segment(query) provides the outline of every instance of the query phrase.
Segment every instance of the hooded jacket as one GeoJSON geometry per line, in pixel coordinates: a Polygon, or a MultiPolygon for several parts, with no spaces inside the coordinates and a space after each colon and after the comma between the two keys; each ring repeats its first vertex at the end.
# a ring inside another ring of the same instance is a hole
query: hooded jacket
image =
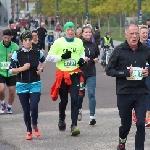
{"type": "MultiPolygon", "coordinates": [[[[126,76],[127,77],[130,77],[129,69],[126,68],[131,66],[132,63],[132,67],[141,67],[145,68],[146,66],[146,64],[147,60],[149,65],[150,63],[150,48],[146,45],[139,42],[138,44],[138,48],[134,51],[131,49],[126,40],[126,42],[123,43],[117,46],[114,50],[111,56],[108,64],[106,68],[106,74],[109,76],[116,77],[116,94],[140,94],[149,93],[148,87],[147,87],[146,83],[146,79],[144,76],[142,80],[127,80],[126,76]]],[[[150,70],[149,71],[150,73],[150,70]]]]}
{"type": "Polygon", "coordinates": [[[87,62],[85,62],[81,68],[81,69],[83,72],[83,76],[86,77],[96,76],[96,71],[95,62],[93,60],[94,58],[98,58],[99,53],[100,54],[96,44],[90,41],[88,41],[84,39],[82,39],[84,48],[85,48],[85,56],[89,57],[91,59],[87,62]]]}

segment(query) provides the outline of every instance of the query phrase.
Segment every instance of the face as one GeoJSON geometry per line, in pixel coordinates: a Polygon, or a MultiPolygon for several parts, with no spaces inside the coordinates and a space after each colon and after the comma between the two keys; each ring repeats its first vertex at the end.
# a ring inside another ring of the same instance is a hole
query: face
{"type": "Polygon", "coordinates": [[[27,38],[23,40],[23,46],[27,49],[31,48],[32,42],[33,41],[29,38],[27,38]]]}
{"type": "Polygon", "coordinates": [[[91,29],[89,28],[85,28],[84,30],[83,28],[83,31],[82,35],[84,39],[89,40],[91,39],[92,33],[91,29]]]}
{"type": "Polygon", "coordinates": [[[28,28],[29,28],[29,24],[26,24],[25,27],[28,28]]]}
{"type": "Polygon", "coordinates": [[[41,27],[44,27],[45,24],[44,25],[42,22],[41,27]]]}
{"type": "Polygon", "coordinates": [[[77,29],[76,31],[76,35],[79,36],[82,34],[82,29],[77,29]]]}
{"type": "Polygon", "coordinates": [[[140,30],[140,40],[142,41],[146,41],[148,37],[148,29],[144,29],[146,28],[140,30]]]}
{"type": "Polygon", "coordinates": [[[106,34],[106,37],[110,38],[110,37],[109,33],[107,36],[106,34]]]}
{"type": "Polygon", "coordinates": [[[148,24],[146,25],[150,25],[150,21],[145,22],[148,24]]]}
{"type": "Polygon", "coordinates": [[[139,38],[139,30],[137,26],[133,25],[134,26],[129,26],[128,30],[126,31],[125,36],[130,47],[131,46],[137,46],[139,38]]]}
{"type": "Polygon", "coordinates": [[[38,38],[38,37],[37,33],[33,32],[32,34],[32,38],[33,40],[37,40],[38,38]]]}
{"type": "Polygon", "coordinates": [[[3,35],[3,40],[5,45],[8,45],[11,41],[11,36],[7,35],[3,35]]]}
{"type": "Polygon", "coordinates": [[[73,28],[67,28],[65,32],[66,37],[69,38],[73,38],[75,35],[75,29],[73,28]]]}

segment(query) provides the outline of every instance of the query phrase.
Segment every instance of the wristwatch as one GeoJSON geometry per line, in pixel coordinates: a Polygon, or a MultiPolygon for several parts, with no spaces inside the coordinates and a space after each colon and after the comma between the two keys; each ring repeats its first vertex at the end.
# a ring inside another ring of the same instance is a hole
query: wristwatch
{"type": "Polygon", "coordinates": [[[40,68],[41,72],[43,72],[43,68],[40,68]]]}

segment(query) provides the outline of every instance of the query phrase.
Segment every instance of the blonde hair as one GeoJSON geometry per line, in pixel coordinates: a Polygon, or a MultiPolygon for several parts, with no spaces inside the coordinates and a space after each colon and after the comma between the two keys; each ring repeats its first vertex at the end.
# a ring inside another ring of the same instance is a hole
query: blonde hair
{"type": "Polygon", "coordinates": [[[142,29],[147,29],[148,31],[148,26],[146,25],[138,25],[139,29],[140,32],[141,30],[142,29]]]}

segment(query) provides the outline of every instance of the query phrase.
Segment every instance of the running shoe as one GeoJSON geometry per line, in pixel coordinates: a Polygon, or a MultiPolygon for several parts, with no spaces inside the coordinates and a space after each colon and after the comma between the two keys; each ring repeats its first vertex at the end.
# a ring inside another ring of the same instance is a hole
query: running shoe
{"type": "Polygon", "coordinates": [[[58,125],[60,131],[65,131],[66,129],[66,125],[65,121],[59,120],[58,125]]]}
{"type": "Polygon", "coordinates": [[[37,126],[34,126],[33,124],[32,129],[34,136],[39,137],[41,135],[40,131],[37,126]]]}
{"type": "Polygon", "coordinates": [[[126,150],[125,147],[126,139],[123,139],[119,138],[119,145],[117,146],[117,150],[126,150]]]}
{"type": "Polygon", "coordinates": [[[132,118],[134,124],[138,123],[137,122],[137,118],[134,110],[132,110],[132,116],[133,120],[132,118]]]}
{"type": "Polygon", "coordinates": [[[0,111],[1,114],[4,114],[6,110],[6,104],[4,103],[5,104],[1,104],[0,111]]]}
{"type": "Polygon", "coordinates": [[[78,121],[81,121],[82,119],[82,112],[79,112],[78,117],[78,121]]]}
{"type": "Polygon", "coordinates": [[[150,127],[150,118],[146,118],[145,121],[145,127],[150,127]]]}
{"type": "Polygon", "coordinates": [[[76,136],[76,135],[80,134],[80,130],[74,125],[71,125],[71,131],[70,135],[72,136],[76,136]]]}
{"type": "Polygon", "coordinates": [[[94,117],[90,117],[90,120],[89,125],[95,125],[96,123],[95,117],[93,116],[94,117]]]}
{"type": "Polygon", "coordinates": [[[12,114],[12,109],[9,107],[7,107],[7,114],[12,114]]]}
{"type": "Polygon", "coordinates": [[[26,136],[26,140],[32,140],[32,133],[31,132],[27,132],[26,136]]]}

